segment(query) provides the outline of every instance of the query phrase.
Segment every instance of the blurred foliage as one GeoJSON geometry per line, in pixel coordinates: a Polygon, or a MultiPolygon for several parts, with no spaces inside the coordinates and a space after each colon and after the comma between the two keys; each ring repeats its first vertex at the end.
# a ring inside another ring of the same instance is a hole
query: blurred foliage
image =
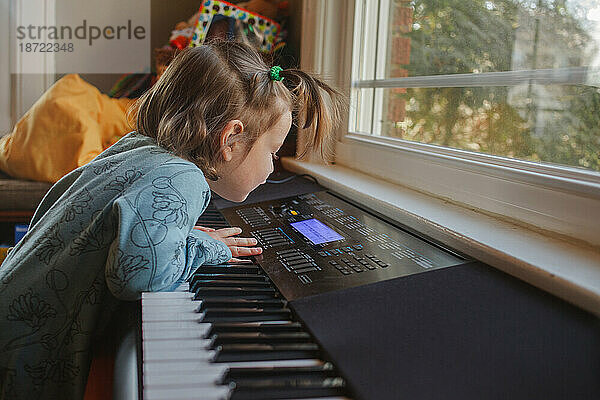
{"type": "MultiPolygon", "coordinates": [[[[409,89],[404,93],[386,90],[384,104],[404,100],[406,104],[406,116],[403,121],[384,120],[383,135],[497,155],[576,166],[600,171],[600,92],[596,87],[569,85],[541,85],[525,84],[517,87],[435,88],[409,89]]],[[[591,37],[580,13],[573,15],[572,0],[420,0],[409,1],[393,0],[392,7],[413,7],[413,23],[411,32],[399,32],[390,27],[390,36],[399,35],[410,38],[410,65],[388,65],[390,71],[394,68],[405,68],[413,76],[586,66],[599,51],[591,37]]],[[[389,47],[389,61],[395,48],[389,47]]]]}

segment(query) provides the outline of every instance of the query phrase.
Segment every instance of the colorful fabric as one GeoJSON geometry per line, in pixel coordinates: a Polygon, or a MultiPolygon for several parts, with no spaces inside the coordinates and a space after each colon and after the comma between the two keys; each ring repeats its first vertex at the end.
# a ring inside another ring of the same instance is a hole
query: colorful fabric
{"type": "Polygon", "coordinates": [[[278,23],[268,18],[237,6],[226,1],[218,0],[205,0],[201,6],[198,20],[190,45],[192,47],[203,44],[211,24],[217,17],[226,18],[233,22],[230,34],[234,37],[244,37],[249,43],[254,45],[264,52],[271,52],[278,46],[280,39],[281,28],[278,23]]]}
{"type": "Polygon", "coordinates": [[[0,169],[9,175],[16,178],[54,183],[70,171],[87,163],[131,130],[127,118],[127,110],[134,100],[128,99],[113,99],[102,93],[95,87],[84,81],[76,74],[69,74],[59,80],[42,95],[17,123],[12,132],[0,139],[0,169]]]}
{"type": "Polygon", "coordinates": [[[192,163],[177,157],[156,145],[153,139],[131,132],[91,162],[65,176],[51,188],[36,211],[27,234],[9,254],[0,267],[0,399],[82,399],[89,368],[92,333],[98,332],[120,300],[136,300],[142,291],[170,290],[187,280],[201,265],[224,263],[232,256],[227,246],[193,227],[209,202],[210,190],[201,170],[192,163]]]}

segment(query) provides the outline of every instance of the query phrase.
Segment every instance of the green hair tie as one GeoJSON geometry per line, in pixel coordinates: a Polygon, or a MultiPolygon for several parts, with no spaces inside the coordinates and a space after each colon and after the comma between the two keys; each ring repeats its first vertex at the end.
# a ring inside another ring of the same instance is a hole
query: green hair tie
{"type": "Polygon", "coordinates": [[[274,66],[270,68],[269,72],[269,76],[271,80],[276,81],[281,81],[285,78],[281,77],[280,77],[279,73],[284,70],[279,66],[274,66]]]}

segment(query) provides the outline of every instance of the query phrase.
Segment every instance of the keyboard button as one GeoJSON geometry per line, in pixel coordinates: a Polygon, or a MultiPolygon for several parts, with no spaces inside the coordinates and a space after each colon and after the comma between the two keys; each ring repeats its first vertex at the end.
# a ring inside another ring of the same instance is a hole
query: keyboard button
{"type": "Polygon", "coordinates": [[[314,267],[306,267],[308,268],[294,269],[294,273],[299,274],[300,274],[308,272],[315,271],[318,269],[314,267]]]}
{"type": "Polygon", "coordinates": [[[292,265],[291,268],[294,270],[310,267],[314,267],[317,266],[313,263],[307,262],[303,263],[301,263],[292,265]]]}

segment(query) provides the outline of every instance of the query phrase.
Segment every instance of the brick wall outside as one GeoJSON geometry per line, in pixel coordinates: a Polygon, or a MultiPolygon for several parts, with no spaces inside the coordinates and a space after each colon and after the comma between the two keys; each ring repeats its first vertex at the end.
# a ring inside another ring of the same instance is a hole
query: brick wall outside
{"type": "MultiPolygon", "coordinates": [[[[389,39],[388,77],[393,78],[408,77],[408,72],[406,66],[410,64],[410,51],[411,41],[407,34],[411,32],[413,21],[413,9],[410,5],[410,1],[404,0],[394,0],[391,5],[392,9],[392,18],[390,22],[389,39]]],[[[383,126],[382,135],[400,137],[404,134],[402,130],[396,123],[403,122],[406,116],[406,101],[402,96],[407,93],[405,88],[395,88],[386,90],[387,101],[383,100],[388,109],[384,111],[385,120],[383,126]]]]}

